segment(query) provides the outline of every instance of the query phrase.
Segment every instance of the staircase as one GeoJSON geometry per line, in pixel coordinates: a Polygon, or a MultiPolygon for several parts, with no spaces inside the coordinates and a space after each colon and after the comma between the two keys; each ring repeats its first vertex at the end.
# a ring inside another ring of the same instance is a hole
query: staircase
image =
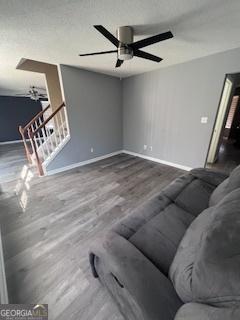
{"type": "Polygon", "coordinates": [[[43,110],[38,113],[28,124],[23,127],[19,125],[19,131],[22,137],[26,153],[27,158],[30,164],[36,166],[37,169],[40,176],[46,175],[46,167],[60,151],[63,147],[70,139],[70,135],[68,123],[67,118],[66,107],[63,102],[52,114],[51,111],[50,104],[43,110]]]}

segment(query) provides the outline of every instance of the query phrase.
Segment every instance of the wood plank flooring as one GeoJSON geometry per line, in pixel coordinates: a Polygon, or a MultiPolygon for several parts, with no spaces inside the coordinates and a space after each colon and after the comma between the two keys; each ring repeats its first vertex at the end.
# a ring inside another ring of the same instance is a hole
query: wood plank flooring
{"type": "Polygon", "coordinates": [[[26,162],[26,158],[24,153],[23,146],[21,143],[17,143],[13,144],[5,145],[0,145],[0,183],[16,180],[19,176],[22,168],[26,162]]]}
{"type": "Polygon", "coordinates": [[[207,168],[213,169],[224,172],[228,174],[230,174],[233,169],[240,164],[240,149],[233,145],[233,142],[230,140],[226,140],[224,139],[221,144],[219,152],[217,161],[215,163],[211,164],[207,164],[207,168]]]}
{"type": "Polygon", "coordinates": [[[36,177],[30,168],[26,166],[23,147],[19,145],[0,146],[0,221],[3,238],[4,252],[10,303],[49,303],[49,319],[70,320],[123,320],[117,309],[108,294],[98,281],[91,276],[88,260],[88,250],[90,245],[100,234],[108,229],[115,223],[156,194],[171,181],[183,173],[182,170],[123,154],[106,159],[99,162],[52,176],[42,178],[36,177]]]}

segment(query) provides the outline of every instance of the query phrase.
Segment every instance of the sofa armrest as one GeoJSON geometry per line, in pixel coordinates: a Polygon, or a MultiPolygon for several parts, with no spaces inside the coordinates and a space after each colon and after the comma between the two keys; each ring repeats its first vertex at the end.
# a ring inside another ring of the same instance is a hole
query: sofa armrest
{"type": "MultiPolygon", "coordinates": [[[[110,232],[101,243],[101,245],[98,244],[92,248],[90,255],[90,260],[95,277],[98,273],[96,266],[100,261],[102,266],[101,269],[106,273],[111,275],[116,281],[116,286],[119,286],[118,290],[123,290],[117,295],[124,296],[124,289],[131,297],[139,307],[138,310],[141,310],[142,315],[142,319],[154,320],[159,319],[160,315],[162,320],[169,319],[173,319],[177,311],[182,304],[182,303],[176,293],[172,284],[169,279],[162,274],[140,251],[124,238],[114,232],[110,232]]],[[[139,314],[137,319],[140,319],[139,314]]]]}
{"type": "Polygon", "coordinates": [[[193,176],[210,184],[217,187],[217,186],[230,176],[222,172],[217,171],[209,169],[203,168],[197,168],[190,171],[190,172],[193,176]]]}
{"type": "Polygon", "coordinates": [[[240,318],[240,307],[236,307],[236,306],[231,308],[221,307],[216,307],[204,304],[196,303],[188,303],[184,305],[178,310],[178,311],[174,319],[175,320],[239,320],[240,318]]]}

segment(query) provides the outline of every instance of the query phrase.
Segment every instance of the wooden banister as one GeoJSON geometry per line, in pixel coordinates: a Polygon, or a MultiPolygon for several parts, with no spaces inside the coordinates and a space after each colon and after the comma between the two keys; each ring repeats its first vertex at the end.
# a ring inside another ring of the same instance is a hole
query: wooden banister
{"type": "Polygon", "coordinates": [[[64,101],[51,115],[44,119],[43,115],[46,110],[50,108],[50,104],[43,110],[38,113],[28,124],[23,127],[19,125],[19,131],[22,137],[26,152],[27,157],[30,163],[36,165],[40,176],[44,175],[44,165],[49,162],[59,149],[69,138],[69,128],[68,126],[65,105],[64,101]],[[54,125],[50,130],[47,124],[54,118],[54,125]],[[26,142],[29,137],[30,144],[26,142]],[[63,108],[63,114],[61,113],[63,108]]]}
{"type": "Polygon", "coordinates": [[[32,133],[29,128],[28,131],[29,131],[28,133],[31,138],[29,139],[31,139],[31,143],[34,155],[35,155],[35,158],[38,170],[40,176],[43,176],[44,174],[41,162],[39,158],[39,156],[37,150],[36,142],[35,141],[32,137],[32,133]]]}
{"type": "Polygon", "coordinates": [[[46,111],[50,108],[50,103],[46,108],[40,111],[29,123],[22,128],[23,132],[24,133],[36,120],[42,116],[45,112],[46,111]]]}
{"type": "Polygon", "coordinates": [[[22,126],[19,126],[19,131],[21,135],[25,149],[26,155],[29,162],[30,163],[32,163],[31,158],[31,154],[28,147],[25,136],[24,132],[24,128],[23,130],[22,126]]]}
{"type": "Polygon", "coordinates": [[[28,134],[28,138],[30,138],[29,135],[29,130],[28,130],[34,122],[42,116],[45,112],[46,111],[50,108],[50,103],[46,108],[42,110],[28,123],[23,127],[21,126],[19,126],[19,131],[23,141],[26,153],[27,158],[30,164],[31,163],[32,163],[31,157],[31,153],[28,146],[25,135],[26,131],[28,134]]]}
{"type": "Polygon", "coordinates": [[[48,122],[62,109],[65,105],[64,101],[48,118],[48,119],[43,122],[37,129],[31,132],[32,137],[38,133],[38,131],[39,131],[44,127],[45,127],[48,122]]]}

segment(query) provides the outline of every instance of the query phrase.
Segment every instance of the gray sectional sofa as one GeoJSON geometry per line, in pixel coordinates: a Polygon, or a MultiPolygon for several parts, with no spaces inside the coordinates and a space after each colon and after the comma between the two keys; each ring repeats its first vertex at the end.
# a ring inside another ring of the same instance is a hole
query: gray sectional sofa
{"type": "Polygon", "coordinates": [[[240,320],[240,165],[232,172],[230,176],[206,169],[195,169],[174,181],[157,196],[151,200],[143,207],[124,219],[90,249],[90,262],[93,274],[106,286],[125,318],[131,320],[240,320]]]}

